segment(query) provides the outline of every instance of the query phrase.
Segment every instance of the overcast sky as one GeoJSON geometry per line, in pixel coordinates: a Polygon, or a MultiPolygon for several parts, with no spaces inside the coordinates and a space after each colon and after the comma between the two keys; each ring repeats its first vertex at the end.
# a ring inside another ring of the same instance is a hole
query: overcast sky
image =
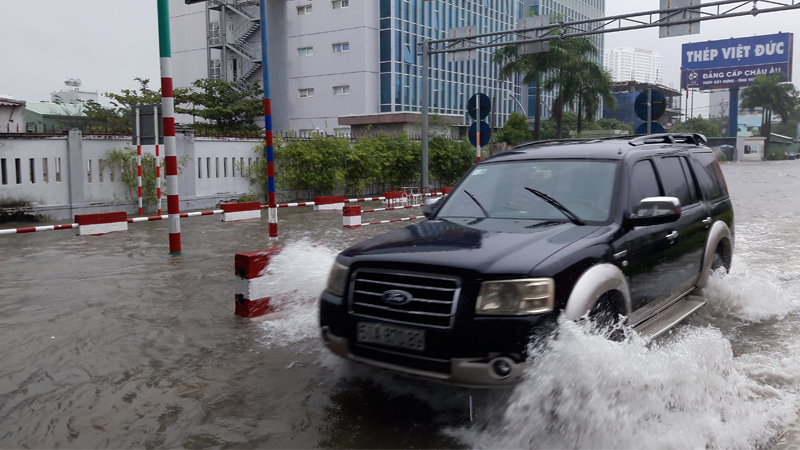
{"type": "MultiPolygon", "coordinates": [[[[156,0],[0,0],[3,22],[4,43],[0,48],[0,94],[31,102],[51,99],[49,93],[63,89],[65,78],[79,78],[83,81],[82,90],[116,93],[125,88],[135,88],[134,77],[150,78],[153,87],[160,87],[156,0]]],[[[800,10],[702,22],[700,35],[663,39],[658,39],[658,28],[606,34],[605,48],[627,46],[659,51],[663,56],[665,85],[680,86],[680,51],[682,43],[786,32],[800,31],[800,10]]],[[[606,14],[610,16],[631,12],[658,9],[660,0],[606,0],[606,14]]],[[[707,104],[706,96],[695,97],[695,114],[702,113],[707,104]]],[[[795,79],[800,68],[795,60],[793,73],[795,79]]]]}

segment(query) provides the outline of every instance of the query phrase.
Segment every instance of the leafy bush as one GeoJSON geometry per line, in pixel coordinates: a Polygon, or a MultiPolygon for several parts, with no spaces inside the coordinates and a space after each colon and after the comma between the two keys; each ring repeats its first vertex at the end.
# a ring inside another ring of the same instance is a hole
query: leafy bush
{"type": "Polygon", "coordinates": [[[475,149],[469,142],[463,141],[454,141],[439,137],[430,138],[429,145],[429,162],[431,175],[438,181],[441,186],[451,186],[457,182],[476,162],[476,153],[475,149]]]}

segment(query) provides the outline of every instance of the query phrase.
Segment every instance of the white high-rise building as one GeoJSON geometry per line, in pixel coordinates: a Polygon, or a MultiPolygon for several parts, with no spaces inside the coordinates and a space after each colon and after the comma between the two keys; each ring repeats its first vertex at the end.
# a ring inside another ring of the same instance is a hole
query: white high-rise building
{"type": "Polygon", "coordinates": [[[649,50],[627,47],[620,47],[606,50],[604,56],[604,65],[611,75],[613,81],[633,81],[644,83],[663,84],[663,68],[661,53],[649,50]]]}
{"type": "MultiPolygon", "coordinates": [[[[268,59],[273,115],[273,129],[277,131],[294,130],[303,133],[317,130],[331,133],[348,132],[349,127],[338,125],[338,117],[392,113],[420,113],[423,63],[418,53],[422,39],[444,39],[448,29],[469,25],[479,25],[482,33],[515,29],[519,18],[530,14],[563,16],[567,21],[603,17],[605,0],[442,0],[436,2],[400,0],[267,0],[268,59]]],[[[187,87],[198,78],[220,79],[236,83],[261,81],[263,64],[261,51],[259,2],[255,0],[213,0],[187,5],[184,0],[170,0],[174,87],[187,87]]],[[[491,49],[479,50],[477,61],[448,62],[443,54],[432,55],[430,62],[429,97],[431,114],[465,116],[468,99],[478,91],[492,98],[496,126],[502,126],[512,111],[520,111],[526,95],[518,75],[511,80],[498,80],[498,65],[491,63],[491,49]]],[[[550,106],[552,93],[544,93],[544,104],[550,106]]],[[[601,50],[603,38],[594,37],[601,50]]],[[[189,117],[178,117],[179,121],[191,121],[189,117]]]]}

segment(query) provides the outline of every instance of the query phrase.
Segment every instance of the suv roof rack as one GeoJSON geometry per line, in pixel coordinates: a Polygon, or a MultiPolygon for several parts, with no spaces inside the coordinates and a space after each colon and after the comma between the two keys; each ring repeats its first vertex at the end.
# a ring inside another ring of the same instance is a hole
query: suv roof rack
{"type": "Polygon", "coordinates": [[[704,135],[696,133],[663,133],[659,134],[654,134],[638,136],[630,140],[629,145],[636,146],[647,144],[657,144],[661,143],[672,144],[690,144],[698,146],[706,144],[707,140],[704,135]]]}

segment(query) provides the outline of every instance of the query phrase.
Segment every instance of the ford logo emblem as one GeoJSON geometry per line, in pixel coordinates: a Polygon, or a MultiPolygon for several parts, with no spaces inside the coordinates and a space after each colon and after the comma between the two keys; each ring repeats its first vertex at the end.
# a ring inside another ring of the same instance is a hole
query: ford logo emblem
{"type": "Polygon", "coordinates": [[[391,306],[400,306],[405,305],[409,303],[413,300],[413,295],[407,291],[399,290],[388,290],[390,291],[385,291],[382,295],[383,302],[391,306]]]}

